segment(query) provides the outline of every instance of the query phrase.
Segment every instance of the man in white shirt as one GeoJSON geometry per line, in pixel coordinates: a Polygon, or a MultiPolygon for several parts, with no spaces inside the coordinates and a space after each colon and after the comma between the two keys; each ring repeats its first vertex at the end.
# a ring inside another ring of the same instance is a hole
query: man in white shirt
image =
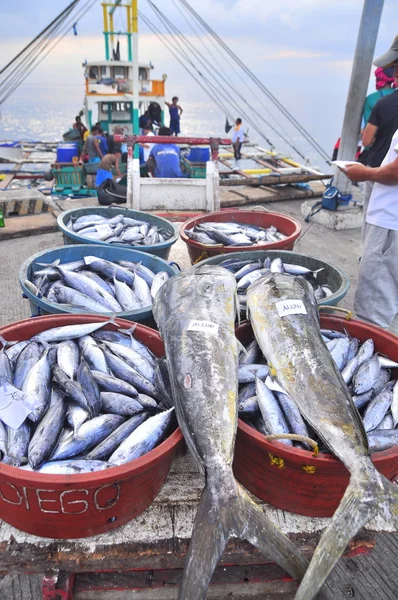
{"type": "MultiPolygon", "coordinates": [[[[141,146],[143,146],[143,161],[145,164],[149,157],[151,151],[154,145],[155,144],[146,143],[142,143],[141,146]]],[[[148,125],[144,126],[143,131],[144,135],[150,137],[155,135],[152,129],[151,125],[148,125]]]]}
{"type": "MultiPolygon", "coordinates": [[[[358,317],[384,328],[390,327],[398,312],[398,129],[393,136],[390,147],[380,167],[367,167],[361,164],[348,165],[345,169],[345,174],[354,182],[370,181],[374,184],[367,211],[364,238],[364,245],[354,303],[355,311],[358,317]]],[[[394,41],[389,51],[374,61],[375,66],[385,67],[394,66],[394,78],[398,81],[398,35],[394,41]]]]}
{"type": "Polygon", "coordinates": [[[241,150],[242,144],[244,140],[244,130],[242,124],[242,119],[237,118],[235,123],[235,127],[231,139],[234,150],[234,156],[237,161],[241,158],[241,150]]]}

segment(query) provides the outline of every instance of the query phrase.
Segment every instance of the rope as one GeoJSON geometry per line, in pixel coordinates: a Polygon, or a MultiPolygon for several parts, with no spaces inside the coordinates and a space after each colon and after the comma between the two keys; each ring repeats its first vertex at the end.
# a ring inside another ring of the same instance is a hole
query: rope
{"type": "Polygon", "coordinates": [[[219,44],[233,59],[244,71],[250,78],[282,113],[307,140],[311,145],[322,157],[328,164],[331,164],[330,159],[328,154],[320,145],[300,124],[291,114],[264,85],[254,74],[237,56],[229,47],[211,28],[190,5],[186,0],[177,0],[185,6],[185,7],[219,44]]]}

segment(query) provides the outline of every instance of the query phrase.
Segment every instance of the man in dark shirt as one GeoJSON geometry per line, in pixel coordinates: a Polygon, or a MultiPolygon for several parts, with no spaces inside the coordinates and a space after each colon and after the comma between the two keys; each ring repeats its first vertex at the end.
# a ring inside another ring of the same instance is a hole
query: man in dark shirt
{"type": "MultiPolygon", "coordinates": [[[[370,147],[367,162],[367,166],[373,167],[379,167],[384,159],[391,144],[392,137],[398,128],[398,89],[392,93],[378,100],[373,109],[370,115],[368,123],[365,128],[362,135],[362,145],[370,147]]],[[[374,183],[370,181],[365,182],[363,213],[365,223],[368,204],[374,183]]],[[[393,73],[395,82],[395,86],[398,87],[398,71],[395,67],[393,73]]]]}

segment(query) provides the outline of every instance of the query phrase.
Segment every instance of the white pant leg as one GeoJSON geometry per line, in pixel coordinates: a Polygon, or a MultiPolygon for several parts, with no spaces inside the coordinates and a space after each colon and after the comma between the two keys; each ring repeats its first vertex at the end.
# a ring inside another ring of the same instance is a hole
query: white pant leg
{"type": "Polygon", "coordinates": [[[358,317],[384,328],[389,327],[398,312],[398,231],[386,229],[367,223],[363,255],[361,260],[358,281],[354,301],[354,309],[358,317]]]}
{"type": "Polygon", "coordinates": [[[362,231],[363,243],[365,242],[366,228],[366,216],[369,204],[370,197],[373,190],[374,182],[369,181],[365,181],[364,183],[363,196],[364,194],[363,207],[363,224],[362,231]]]}

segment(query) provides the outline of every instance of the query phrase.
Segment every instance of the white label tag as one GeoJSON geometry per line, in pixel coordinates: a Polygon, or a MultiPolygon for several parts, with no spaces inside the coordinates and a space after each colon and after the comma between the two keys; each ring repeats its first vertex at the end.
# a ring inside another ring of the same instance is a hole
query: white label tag
{"type": "Polygon", "coordinates": [[[288,395],[287,393],[279,383],[274,379],[273,379],[268,375],[265,381],[266,386],[271,390],[280,392],[286,395],[288,395]]]}
{"type": "Polygon", "coordinates": [[[286,300],[275,303],[280,317],[283,317],[288,315],[297,314],[308,314],[302,300],[286,300]]]}
{"type": "Polygon", "coordinates": [[[204,321],[195,320],[191,321],[187,329],[189,331],[199,331],[209,333],[214,335],[218,335],[219,326],[218,324],[208,321],[204,321]]]}
{"type": "Polygon", "coordinates": [[[23,392],[4,380],[0,382],[0,419],[9,426],[14,429],[18,429],[35,407],[35,403],[23,392]]]}

